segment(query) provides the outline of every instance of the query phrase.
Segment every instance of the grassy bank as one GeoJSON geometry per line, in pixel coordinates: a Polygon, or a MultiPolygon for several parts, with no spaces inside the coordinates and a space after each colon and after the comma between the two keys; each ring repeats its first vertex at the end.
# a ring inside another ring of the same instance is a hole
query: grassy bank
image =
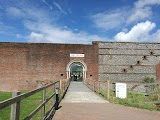
{"type": "MultiPolygon", "coordinates": [[[[159,111],[159,108],[153,103],[148,103],[150,102],[146,103],[145,100],[146,102],[146,97],[144,96],[146,95],[133,93],[129,91],[127,93],[127,98],[124,99],[116,98],[114,94],[113,96],[111,91],[110,93],[110,97],[109,101],[112,103],[119,104],[123,105],[137,108],[144,109],[152,111],[154,110],[155,111],[159,111]]],[[[107,99],[107,95],[106,90],[102,89],[101,88],[101,92],[100,96],[101,95],[107,99]]]]}
{"type": "Polygon", "coordinates": [[[144,95],[142,94],[137,94],[129,92],[127,94],[127,98],[123,99],[112,97],[111,97],[110,101],[114,103],[123,105],[137,108],[146,109],[152,111],[154,110],[155,111],[159,110],[158,109],[155,104],[151,103],[146,103],[145,100],[146,99],[144,95]]]}
{"type": "MultiPolygon", "coordinates": [[[[40,92],[27,98],[21,101],[21,105],[20,110],[21,111],[20,116],[20,120],[24,119],[27,115],[28,115],[37,107],[39,106],[42,101],[42,92],[40,92]]],[[[0,110],[0,120],[9,120],[10,118],[10,111],[11,107],[7,107],[7,108],[0,110]]],[[[6,100],[7,99],[11,97],[12,95],[12,93],[6,92],[0,92],[0,101],[6,100]]],[[[41,118],[41,111],[37,113],[32,120],[40,120],[41,118]]],[[[53,100],[50,101],[52,102],[47,103],[46,106],[46,111],[50,109],[54,102],[54,98],[53,100]]],[[[51,95],[51,92],[47,92],[46,97],[47,95],[47,97],[51,95]]],[[[28,92],[26,91],[22,91],[22,93],[28,92]]]]}

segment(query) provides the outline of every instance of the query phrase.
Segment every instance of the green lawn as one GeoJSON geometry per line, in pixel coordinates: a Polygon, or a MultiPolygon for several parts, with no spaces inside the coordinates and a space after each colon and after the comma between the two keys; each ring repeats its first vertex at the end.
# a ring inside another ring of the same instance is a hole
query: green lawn
{"type": "MultiPolygon", "coordinates": [[[[9,120],[10,107],[8,107],[2,110],[0,110],[0,120],[9,120]]],[[[1,101],[5,100],[11,97],[13,95],[9,92],[0,92],[0,101],[1,101]]]]}
{"type": "Polygon", "coordinates": [[[126,99],[122,99],[113,97],[111,97],[110,101],[117,104],[122,104],[122,105],[134,107],[143,109],[152,110],[150,111],[154,110],[154,111],[158,110],[158,109],[155,104],[151,103],[146,103],[145,100],[146,99],[145,95],[141,94],[137,94],[129,92],[127,94],[127,98],[126,99]]]}
{"type": "Polygon", "coordinates": [[[12,93],[8,92],[0,92],[0,101],[6,100],[7,99],[11,97],[12,95],[12,93]]]}
{"type": "MultiPolygon", "coordinates": [[[[21,111],[20,116],[20,120],[22,120],[28,115],[37,107],[39,106],[42,101],[42,92],[40,92],[27,98],[21,101],[21,105],[20,110],[21,111]]],[[[0,110],[0,120],[9,120],[10,118],[10,107],[7,107],[7,108],[0,110]]],[[[6,100],[7,99],[11,97],[12,96],[11,93],[7,92],[0,92],[0,101],[6,100]]],[[[46,104],[46,111],[50,109],[48,108],[51,108],[54,103],[54,98],[52,98],[52,100],[46,104]]],[[[40,120],[41,118],[41,109],[40,112],[37,113],[32,120],[40,120]]],[[[48,91],[46,94],[47,98],[48,97],[52,94],[51,91],[48,91]]],[[[28,91],[22,91],[22,93],[26,92],[28,91]]]]}
{"type": "MultiPolygon", "coordinates": [[[[160,109],[158,108],[157,108],[155,104],[151,103],[147,102],[149,103],[144,102],[146,101],[146,99],[145,95],[141,94],[136,94],[129,91],[127,93],[127,98],[125,99],[116,98],[114,94],[113,96],[111,91],[110,93],[110,97],[109,101],[113,103],[119,104],[127,106],[139,108],[144,109],[150,110],[153,111],[151,110],[157,111],[160,109]]],[[[106,98],[107,98],[107,95],[106,90],[102,89],[101,88],[101,92],[100,90],[102,96],[106,98]]]]}

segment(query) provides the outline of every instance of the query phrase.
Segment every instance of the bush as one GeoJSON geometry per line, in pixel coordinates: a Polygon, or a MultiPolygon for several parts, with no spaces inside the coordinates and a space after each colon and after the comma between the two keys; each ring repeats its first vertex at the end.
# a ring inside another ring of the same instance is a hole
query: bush
{"type": "Polygon", "coordinates": [[[155,79],[154,78],[146,77],[143,81],[146,83],[154,83],[155,81],[155,79]]]}

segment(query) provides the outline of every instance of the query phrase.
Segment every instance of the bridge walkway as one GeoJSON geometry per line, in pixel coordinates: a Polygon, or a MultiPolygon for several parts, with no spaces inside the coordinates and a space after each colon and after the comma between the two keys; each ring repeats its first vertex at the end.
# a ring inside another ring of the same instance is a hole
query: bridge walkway
{"type": "Polygon", "coordinates": [[[97,95],[93,92],[85,85],[81,82],[71,82],[69,88],[65,97],[61,102],[59,110],[57,110],[54,116],[53,120],[144,120],[142,119],[149,120],[159,120],[160,118],[160,112],[158,112],[143,110],[124,106],[110,103],[101,97],[97,95]]]}

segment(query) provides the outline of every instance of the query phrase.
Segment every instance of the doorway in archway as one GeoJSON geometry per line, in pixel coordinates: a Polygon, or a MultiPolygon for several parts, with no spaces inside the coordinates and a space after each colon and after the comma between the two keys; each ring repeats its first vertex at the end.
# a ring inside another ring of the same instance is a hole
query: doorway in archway
{"type": "Polygon", "coordinates": [[[73,63],[71,66],[70,71],[71,76],[70,74],[71,78],[71,80],[74,81],[82,81],[83,79],[83,68],[81,64],[77,63],[73,63]]]}
{"type": "Polygon", "coordinates": [[[67,75],[67,79],[70,79],[76,81],[85,81],[86,77],[87,68],[86,64],[82,61],[78,60],[72,60],[74,61],[70,61],[67,65],[66,70],[67,75]]]}

